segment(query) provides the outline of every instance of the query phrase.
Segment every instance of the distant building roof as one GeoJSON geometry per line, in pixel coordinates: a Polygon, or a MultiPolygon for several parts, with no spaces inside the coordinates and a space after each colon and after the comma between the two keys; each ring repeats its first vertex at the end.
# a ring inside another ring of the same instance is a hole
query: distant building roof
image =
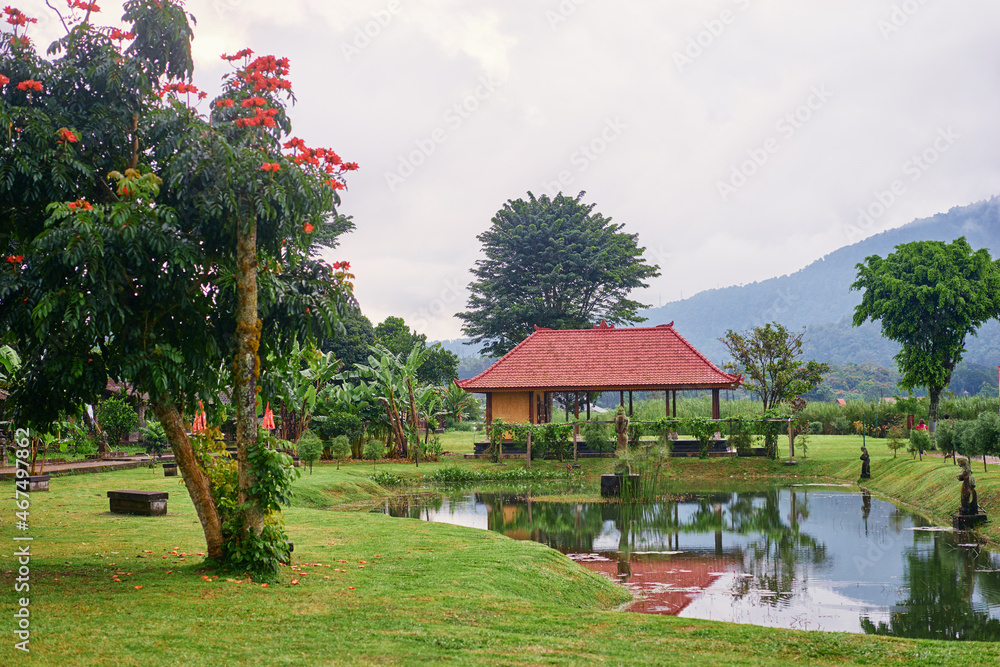
{"type": "Polygon", "coordinates": [[[676,332],[672,324],[643,328],[616,328],[603,322],[591,329],[554,330],[535,327],[536,331],[479,376],[455,382],[460,387],[471,392],[527,390],[562,391],[587,391],[736,388],[743,382],[741,377],[723,372],[676,332]]]}

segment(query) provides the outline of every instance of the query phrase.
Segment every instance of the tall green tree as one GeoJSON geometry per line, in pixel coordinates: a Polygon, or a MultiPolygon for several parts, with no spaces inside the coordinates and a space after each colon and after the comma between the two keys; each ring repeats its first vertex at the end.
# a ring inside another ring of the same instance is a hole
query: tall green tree
{"type": "Polygon", "coordinates": [[[417,371],[417,380],[424,384],[446,384],[458,377],[458,367],[459,361],[457,355],[445,349],[438,343],[428,347],[426,334],[417,334],[415,330],[411,330],[402,318],[390,316],[374,328],[375,342],[393,353],[401,360],[406,360],[413,350],[428,350],[422,357],[423,361],[417,371]]]}
{"type": "Polygon", "coordinates": [[[325,353],[332,353],[343,365],[344,370],[351,370],[355,364],[364,362],[367,358],[370,346],[376,341],[373,326],[366,316],[358,308],[352,307],[347,310],[343,320],[344,332],[340,335],[324,338],[320,347],[321,351],[325,353]]]}
{"type": "Polygon", "coordinates": [[[0,268],[0,324],[16,332],[24,363],[9,401],[19,422],[44,426],[70,405],[94,401],[110,376],[149,394],[153,410],[164,427],[205,532],[209,556],[263,571],[276,571],[278,535],[272,521],[291,481],[278,454],[258,442],[257,389],[263,358],[280,354],[298,340],[331,334],[350,299],[350,274],[309,257],[313,230],[323,225],[344,226],[335,213],[343,172],[355,168],[327,149],[310,149],[297,137],[281,144],[292,128],[284,110],[290,95],[287,60],[266,56],[254,58],[248,49],[226,59],[234,65],[207,118],[191,105],[205,96],[191,84],[190,20],[178,1],[129,0],[123,5],[129,32],[90,25],[93,6],[67,20],[68,34],[50,48],[53,60],[43,59],[23,36],[29,21],[18,20],[0,43],[0,121],[13,131],[0,134],[0,240],[9,259],[0,268]],[[222,392],[230,394],[237,413],[237,498],[223,498],[185,426],[200,398],[216,418],[222,392]],[[265,549],[255,549],[266,529],[270,537],[265,549]]]}
{"type": "Polygon", "coordinates": [[[902,377],[899,384],[905,391],[926,386],[929,396],[929,429],[935,431],[940,395],[949,384],[956,365],[962,360],[966,339],[984,323],[1000,316],[1000,264],[993,261],[987,249],[973,250],[963,237],[952,242],[922,241],[898,245],[887,257],[871,256],[857,266],[857,277],[850,289],[863,292],[861,303],[854,310],[853,324],[857,327],[869,320],[880,322],[883,336],[900,343],[903,349],[894,357],[902,377]]]}
{"type": "Polygon", "coordinates": [[[802,354],[804,332],[792,333],[779,323],[772,322],[745,332],[727,331],[726,335],[719,339],[728,349],[732,360],[724,364],[725,370],[743,375],[745,389],[759,397],[766,412],[783,402],[792,400],[812,390],[822,382],[823,374],[829,371],[828,365],[811,360],[807,361],[800,358],[802,354]]]}
{"type": "Polygon", "coordinates": [[[647,286],[645,280],[659,275],[658,266],[646,264],[636,235],[623,232],[623,226],[594,211],[595,204],[583,204],[583,191],[575,198],[559,194],[552,198],[545,194],[538,198],[529,192],[528,199],[509,200],[493,218],[491,227],[478,236],[485,255],[472,270],[475,279],[471,285],[467,311],[457,314],[465,323],[462,330],[476,343],[484,343],[484,354],[496,357],[504,355],[534,331],[535,326],[556,329],[587,328],[603,319],[612,324],[626,324],[644,321],[637,313],[644,305],[627,297],[632,290],[647,286]]]}

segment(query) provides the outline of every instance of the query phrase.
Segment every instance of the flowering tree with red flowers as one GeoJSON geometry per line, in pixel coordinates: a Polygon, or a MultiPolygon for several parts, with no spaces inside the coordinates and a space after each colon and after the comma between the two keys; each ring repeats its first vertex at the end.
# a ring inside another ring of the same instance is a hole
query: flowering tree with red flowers
{"type": "Polygon", "coordinates": [[[207,116],[196,109],[206,95],[191,84],[190,18],[176,1],[129,0],[123,5],[128,31],[91,25],[96,4],[72,0],[63,21],[68,33],[50,47],[51,61],[39,56],[25,33],[32,20],[11,7],[4,11],[11,29],[0,36],[0,122],[10,130],[0,137],[0,244],[8,261],[0,263],[0,324],[15,333],[23,365],[7,403],[18,423],[46,426],[68,407],[95,400],[109,377],[130,382],[149,399],[169,438],[203,528],[210,556],[262,576],[272,575],[285,547],[277,513],[291,478],[289,462],[259,441],[257,421],[262,360],[335,329],[352,298],[347,263],[329,267],[309,254],[320,229],[328,239],[351,228],[350,221],[335,214],[345,174],[358,166],[341,160],[333,150],[310,148],[292,133],[285,106],[291,98],[288,60],[243,51],[228,58],[233,66],[207,116]],[[219,393],[229,394],[237,416],[237,460],[232,479],[208,457],[206,438],[189,438],[185,422],[202,399],[212,420],[220,417],[219,393]]]}

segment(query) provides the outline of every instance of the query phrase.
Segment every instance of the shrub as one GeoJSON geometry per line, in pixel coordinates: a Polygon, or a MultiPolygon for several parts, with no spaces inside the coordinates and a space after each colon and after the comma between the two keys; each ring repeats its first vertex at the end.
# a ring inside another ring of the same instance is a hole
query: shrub
{"type": "Polygon", "coordinates": [[[742,420],[733,423],[730,439],[730,443],[734,446],[738,455],[743,456],[748,456],[752,453],[753,439],[753,429],[752,425],[742,420]]]}
{"type": "Polygon", "coordinates": [[[126,437],[138,427],[138,416],[134,409],[123,397],[112,397],[102,403],[98,412],[98,420],[102,428],[108,435],[110,446],[115,447],[126,437]]]}
{"type": "Polygon", "coordinates": [[[400,486],[404,483],[401,477],[393,473],[386,471],[378,471],[369,476],[370,480],[383,487],[391,487],[400,486]]]}
{"type": "Polygon", "coordinates": [[[929,449],[932,443],[931,438],[928,431],[915,429],[910,432],[908,451],[915,457],[919,454],[922,459],[922,454],[929,449]]]}
{"type": "Polygon", "coordinates": [[[367,460],[374,460],[381,459],[384,453],[386,444],[381,441],[373,439],[368,441],[363,448],[363,457],[367,460]]]}
{"type": "Polygon", "coordinates": [[[887,447],[893,452],[894,458],[896,458],[897,450],[903,446],[902,440],[904,432],[901,426],[893,426],[888,431],[887,447]]]}
{"type": "Polygon", "coordinates": [[[426,477],[428,482],[440,483],[506,482],[536,481],[543,479],[568,477],[567,473],[563,471],[542,470],[537,468],[495,468],[473,469],[467,467],[453,466],[440,468],[426,477]]]}
{"type": "Polygon", "coordinates": [[[323,444],[319,437],[309,429],[299,437],[296,447],[296,451],[301,459],[308,463],[311,475],[315,461],[319,459],[323,451],[323,444]]]}
{"type": "Polygon", "coordinates": [[[613,432],[609,425],[592,420],[584,423],[581,428],[581,433],[583,440],[589,449],[594,452],[605,452],[613,450],[616,445],[616,440],[612,436],[613,432]]]}
{"type": "Polygon", "coordinates": [[[458,422],[450,419],[450,425],[447,417],[445,423],[445,429],[460,432],[470,432],[475,430],[475,423],[467,421],[458,422]]]}
{"type": "Polygon", "coordinates": [[[425,447],[424,453],[426,458],[429,460],[437,461],[439,459],[443,449],[439,435],[433,435],[428,441],[425,447]]]}
{"type": "MultiPolygon", "coordinates": [[[[936,445],[946,458],[950,456],[954,456],[955,448],[955,440],[956,430],[954,421],[943,421],[938,423],[935,435],[936,445]]],[[[893,431],[898,429],[890,429],[890,438],[893,431]]]]}
{"type": "Polygon", "coordinates": [[[169,442],[162,424],[156,421],[148,421],[146,427],[140,428],[140,434],[146,444],[146,452],[152,457],[161,455],[169,446],[169,442]]]}
{"type": "Polygon", "coordinates": [[[850,424],[847,418],[843,416],[839,416],[834,420],[832,425],[834,430],[837,435],[845,435],[850,433],[850,424]]]}
{"type": "Polygon", "coordinates": [[[821,435],[823,432],[823,423],[818,421],[812,421],[814,422],[809,422],[808,429],[809,434],[816,435],[821,435]]]}
{"type": "Polygon", "coordinates": [[[345,459],[349,458],[352,452],[350,442],[346,435],[339,435],[329,442],[329,447],[332,457],[337,460],[337,469],[339,470],[340,463],[345,459]]]}

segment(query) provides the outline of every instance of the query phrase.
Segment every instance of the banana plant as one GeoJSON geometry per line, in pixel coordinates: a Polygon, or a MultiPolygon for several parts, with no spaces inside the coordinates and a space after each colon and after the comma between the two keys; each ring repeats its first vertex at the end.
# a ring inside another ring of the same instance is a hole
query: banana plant
{"type": "Polygon", "coordinates": [[[307,428],[317,404],[331,389],[330,383],[341,370],[341,363],[333,353],[324,353],[313,347],[301,347],[296,340],[290,352],[280,357],[270,356],[268,360],[271,371],[268,375],[272,393],[282,402],[281,439],[295,443],[307,428]]]}

